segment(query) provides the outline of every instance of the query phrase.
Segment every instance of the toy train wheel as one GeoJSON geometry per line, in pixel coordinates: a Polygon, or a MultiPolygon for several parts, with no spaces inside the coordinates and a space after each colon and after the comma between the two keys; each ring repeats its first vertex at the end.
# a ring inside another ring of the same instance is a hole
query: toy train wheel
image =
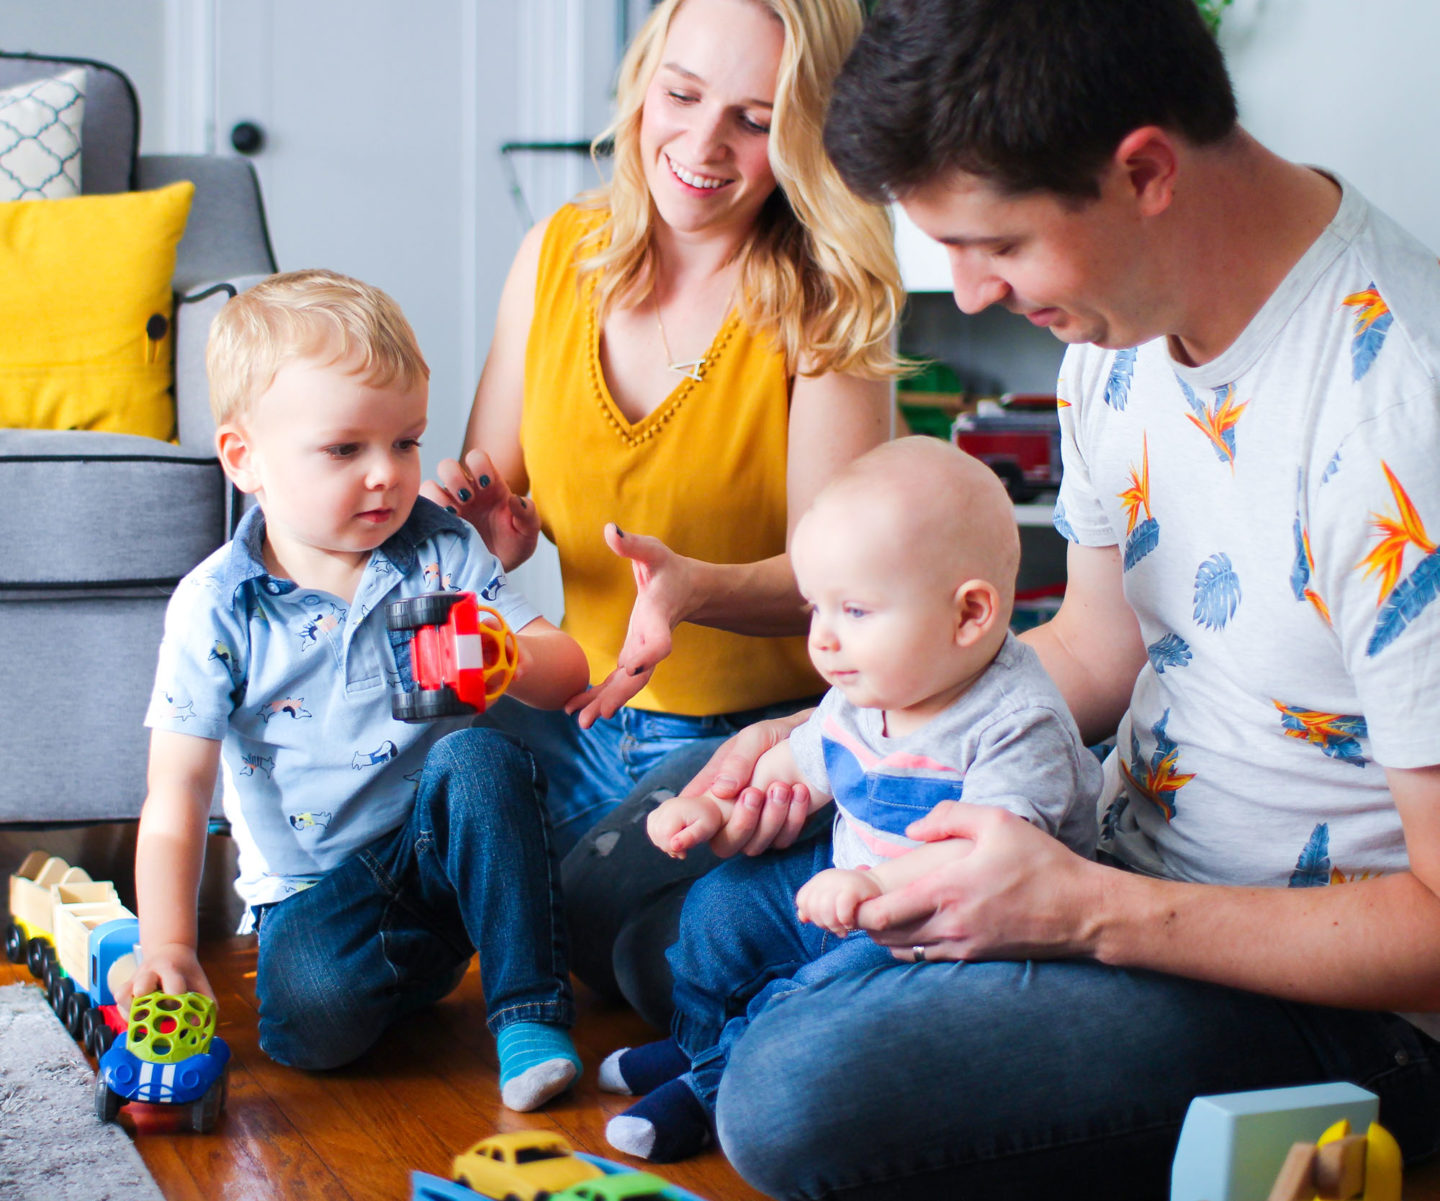
{"type": "Polygon", "coordinates": [[[25,963],[28,940],[23,932],[14,921],[7,923],[5,934],[5,952],[8,960],[13,964],[25,963]]]}
{"type": "Polygon", "coordinates": [[[63,1023],[66,1019],[65,1017],[70,999],[75,995],[74,981],[71,977],[64,975],[58,967],[52,967],[48,990],[51,1007],[63,1023]]]}
{"type": "Polygon", "coordinates": [[[405,598],[389,603],[386,608],[386,624],[390,630],[403,630],[444,623],[451,609],[461,598],[461,593],[443,592],[405,598]]]}
{"type": "Polygon", "coordinates": [[[97,1009],[91,1007],[86,1009],[81,1020],[81,1030],[78,1036],[85,1050],[98,1058],[95,1049],[95,1028],[97,1024],[104,1026],[103,1017],[97,1009]]]}
{"type": "Polygon", "coordinates": [[[47,966],[50,956],[50,946],[42,937],[29,939],[26,956],[27,965],[33,977],[38,980],[44,980],[47,966]]]}
{"type": "Polygon", "coordinates": [[[197,1133],[210,1133],[217,1124],[225,1106],[228,1090],[228,1066],[221,1076],[213,1082],[202,1097],[189,1104],[187,1118],[187,1124],[190,1130],[197,1133]]]}
{"type": "Polygon", "coordinates": [[[73,990],[66,1004],[62,1017],[71,1036],[83,1042],[83,1033],[85,1029],[85,1019],[91,1008],[88,996],[83,991],[73,990]]]}
{"type": "Polygon", "coordinates": [[[111,1029],[98,1014],[94,1015],[99,1018],[87,1040],[87,1047],[97,1060],[109,1050],[116,1037],[115,1031],[111,1029]]]}
{"type": "Polygon", "coordinates": [[[109,1087],[102,1072],[97,1072],[94,1093],[95,1113],[100,1122],[113,1122],[117,1117],[124,1102],[123,1098],[109,1087]]]}

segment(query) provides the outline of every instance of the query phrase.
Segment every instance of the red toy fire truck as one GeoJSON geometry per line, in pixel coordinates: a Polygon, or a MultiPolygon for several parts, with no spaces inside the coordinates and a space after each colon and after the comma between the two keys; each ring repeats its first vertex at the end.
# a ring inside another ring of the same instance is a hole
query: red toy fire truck
{"type": "Polygon", "coordinates": [[[954,422],[952,436],[957,446],[989,465],[1003,481],[1014,502],[1030,501],[1041,492],[1058,488],[1061,474],[1060,432],[1056,396],[1036,394],[1006,394],[999,402],[981,401],[975,413],[961,413],[954,422]]]}
{"type": "Polygon", "coordinates": [[[411,645],[413,690],[392,693],[392,714],[398,721],[417,722],[484,711],[506,691],[518,664],[517,640],[499,613],[478,602],[475,593],[445,591],[401,599],[387,605],[387,627],[393,631],[413,630],[411,645]]]}

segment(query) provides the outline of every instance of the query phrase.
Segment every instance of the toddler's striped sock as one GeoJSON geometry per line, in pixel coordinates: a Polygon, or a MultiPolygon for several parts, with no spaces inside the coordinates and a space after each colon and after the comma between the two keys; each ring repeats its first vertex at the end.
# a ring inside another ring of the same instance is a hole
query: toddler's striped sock
{"type": "Polygon", "coordinates": [[[502,1102],[509,1108],[521,1112],[531,1111],[565,1090],[578,1077],[582,1065],[567,1031],[559,1027],[539,1022],[515,1022],[503,1028],[497,1037],[502,1102]]]}

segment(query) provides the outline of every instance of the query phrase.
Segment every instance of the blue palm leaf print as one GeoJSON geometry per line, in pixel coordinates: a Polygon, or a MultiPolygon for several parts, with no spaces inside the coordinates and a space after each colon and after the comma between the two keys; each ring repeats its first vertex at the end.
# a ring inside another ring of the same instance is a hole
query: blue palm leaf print
{"type": "Polygon", "coordinates": [[[1300,854],[1288,885],[1293,888],[1326,886],[1330,883],[1331,867],[1328,850],[1328,823],[1322,822],[1316,825],[1300,854]]]}
{"type": "Polygon", "coordinates": [[[1311,575],[1301,516],[1297,514],[1294,521],[1293,532],[1295,555],[1290,576],[1292,591],[1297,601],[1305,601],[1311,575]]]}
{"type": "Polygon", "coordinates": [[[1127,405],[1137,350],[1133,347],[1118,351],[1115,356],[1106,388],[1104,397],[1106,404],[1118,411],[1124,411],[1127,405]]]}
{"type": "Polygon", "coordinates": [[[1339,470],[1341,463],[1341,453],[1338,449],[1327,464],[1321,476],[1321,484],[1327,483],[1339,470]]]}
{"type": "Polygon", "coordinates": [[[1352,342],[1353,378],[1358,381],[1367,373],[1383,345],[1388,330],[1393,322],[1393,314],[1387,311],[1378,317],[1367,327],[1356,333],[1352,342]]]}
{"type": "Polygon", "coordinates": [[[1063,502],[1057,499],[1052,520],[1054,528],[1068,541],[1074,542],[1078,540],[1065,512],[1063,502]]]}
{"type": "Polygon", "coordinates": [[[1204,628],[1223,629],[1233,616],[1241,599],[1240,581],[1227,554],[1217,553],[1202,563],[1197,571],[1194,590],[1194,620],[1204,628]]]}
{"type": "Polygon", "coordinates": [[[1120,819],[1128,808],[1130,801],[1129,794],[1122,791],[1105,810],[1100,823],[1100,836],[1102,840],[1108,841],[1113,840],[1116,835],[1120,819]]]}
{"type": "Polygon", "coordinates": [[[1177,634],[1172,631],[1147,647],[1147,653],[1151,664],[1157,674],[1163,674],[1167,667],[1179,668],[1187,665],[1193,657],[1188,644],[1177,634]]]}
{"type": "Polygon", "coordinates": [[[1127,538],[1124,559],[1124,570],[1130,570],[1157,547],[1160,535],[1159,524],[1154,518],[1147,518],[1136,525],[1127,538]]]}
{"type": "Polygon", "coordinates": [[[1204,406],[1192,388],[1184,380],[1176,378],[1188,407],[1198,416],[1203,418],[1205,414],[1204,406]]]}
{"type": "Polygon", "coordinates": [[[1410,576],[1398,583],[1390,593],[1380,610],[1375,627],[1366,649],[1367,656],[1374,656],[1391,644],[1420,613],[1440,595],[1440,551],[1433,551],[1423,559],[1410,576]]]}

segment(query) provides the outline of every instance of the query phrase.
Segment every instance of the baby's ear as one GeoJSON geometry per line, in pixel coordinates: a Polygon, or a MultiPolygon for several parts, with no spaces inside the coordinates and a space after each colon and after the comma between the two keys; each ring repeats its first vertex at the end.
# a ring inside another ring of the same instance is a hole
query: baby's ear
{"type": "Polygon", "coordinates": [[[1001,610],[999,593],[995,586],[987,580],[976,578],[965,581],[954,592],[955,641],[957,646],[968,647],[983,639],[995,625],[1001,610]]]}
{"type": "Polygon", "coordinates": [[[259,489],[259,480],[252,463],[252,453],[247,436],[240,426],[230,421],[217,427],[216,444],[217,454],[224,473],[241,492],[252,494],[259,489]]]}

